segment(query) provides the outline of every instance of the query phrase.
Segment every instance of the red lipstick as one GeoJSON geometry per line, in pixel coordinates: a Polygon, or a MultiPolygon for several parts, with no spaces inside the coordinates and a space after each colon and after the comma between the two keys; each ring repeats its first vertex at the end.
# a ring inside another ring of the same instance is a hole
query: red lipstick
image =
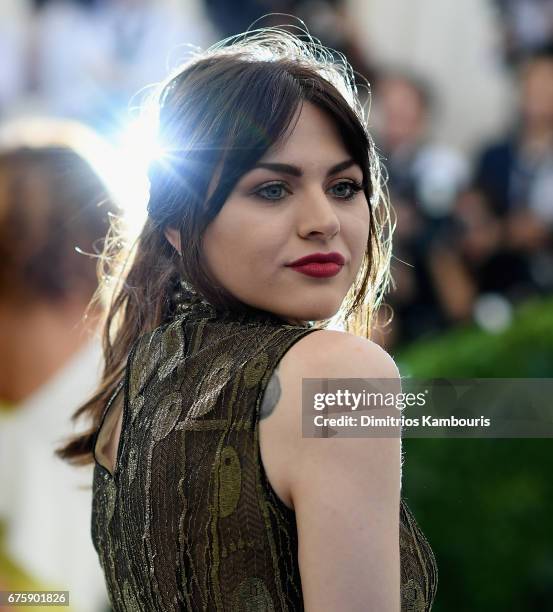
{"type": "Polygon", "coordinates": [[[344,258],[339,252],[333,252],[329,253],[314,253],[298,259],[287,265],[297,271],[310,276],[322,278],[334,276],[340,271],[345,262],[344,258]]]}

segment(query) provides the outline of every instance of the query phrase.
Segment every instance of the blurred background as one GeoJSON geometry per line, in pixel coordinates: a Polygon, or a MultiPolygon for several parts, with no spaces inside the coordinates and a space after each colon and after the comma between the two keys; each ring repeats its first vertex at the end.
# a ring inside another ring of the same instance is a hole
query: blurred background
{"type": "MultiPolygon", "coordinates": [[[[191,50],[245,30],[262,15],[277,13],[298,16],[323,43],[343,53],[371,87],[369,126],[388,174],[388,188],[397,220],[392,268],[395,285],[387,297],[374,338],[394,356],[404,377],[553,377],[553,0],[184,0],[0,0],[0,298],[0,588],[71,588],[73,610],[102,612],[108,609],[89,534],[88,493],[60,469],[50,451],[70,426],[68,418],[94,385],[87,373],[100,355],[93,314],[79,324],[94,288],[90,270],[96,261],[77,252],[99,253],[111,216],[121,209],[132,229],[144,220],[147,192],[139,170],[155,152],[148,133],[137,130],[136,115],[149,88],[185,59],[191,50]]],[[[434,550],[440,568],[436,612],[553,610],[553,553],[551,447],[548,439],[406,439],[403,493],[434,550]]],[[[291,19],[279,14],[264,18],[257,26],[291,23],[291,19]]],[[[90,482],[88,468],[80,468],[81,483],[90,482]]]]}

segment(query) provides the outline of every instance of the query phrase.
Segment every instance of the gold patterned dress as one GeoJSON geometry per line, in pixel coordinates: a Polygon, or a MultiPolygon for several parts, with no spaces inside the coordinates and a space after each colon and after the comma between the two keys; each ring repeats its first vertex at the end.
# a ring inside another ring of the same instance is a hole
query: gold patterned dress
{"type": "MultiPolygon", "coordinates": [[[[258,430],[258,409],[266,386],[280,359],[294,343],[317,328],[288,325],[272,314],[257,310],[240,314],[217,310],[203,300],[197,300],[175,319],[141,338],[131,351],[121,392],[123,403],[123,423],[114,475],[96,461],[93,484],[92,537],[104,574],[114,612],[228,611],[233,612],[303,611],[295,513],[280,500],[267,479],[260,456],[258,430]]],[[[400,510],[400,542],[402,610],[430,611],[437,586],[437,570],[433,552],[402,498],[400,510]]]]}

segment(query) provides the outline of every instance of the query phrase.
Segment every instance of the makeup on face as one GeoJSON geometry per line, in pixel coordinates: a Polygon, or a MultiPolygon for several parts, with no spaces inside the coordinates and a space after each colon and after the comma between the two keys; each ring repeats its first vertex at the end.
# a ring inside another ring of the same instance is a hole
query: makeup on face
{"type": "Polygon", "coordinates": [[[329,253],[312,253],[293,262],[287,266],[296,271],[313,277],[322,278],[331,277],[337,275],[343,267],[345,260],[343,256],[337,252],[329,253]]]}
{"type": "Polygon", "coordinates": [[[310,104],[306,104],[292,134],[280,146],[270,150],[240,178],[219,212],[204,233],[203,246],[209,269],[216,281],[240,301],[294,320],[323,320],[336,313],[359,271],[367,244],[370,217],[362,166],[345,147],[336,127],[326,114],[310,104]]]}

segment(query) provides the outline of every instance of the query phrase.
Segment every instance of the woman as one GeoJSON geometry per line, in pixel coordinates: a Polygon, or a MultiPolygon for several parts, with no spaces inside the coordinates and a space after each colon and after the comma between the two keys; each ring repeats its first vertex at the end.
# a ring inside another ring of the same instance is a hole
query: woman
{"type": "Polygon", "coordinates": [[[371,315],[388,279],[389,247],[388,210],[381,195],[379,166],[347,62],[335,63],[327,50],[278,29],[268,29],[225,41],[193,59],[163,85],[159,101],[159,137],[169,154],[152,166],[149,214],[130,269],[112,305],[106,326],[104,382],[95,397],[80,410],[91,415],[94,427],[60,452],[68,459],[96,459],[92,532],[115,610],[394,610],[402,609],[430,610],[436,586],[436,570],[432,552],[400,496],[400,437],[355,440],[302,438],[300,424],[302,378],[399,378],[392,358],[368,339],[348,332],[356,325],[369,329],[371,315]],[[324,329],[341,307],[348,333],[324,329]],[[313,254],[314,264],[298,261],[313,254]]]}

